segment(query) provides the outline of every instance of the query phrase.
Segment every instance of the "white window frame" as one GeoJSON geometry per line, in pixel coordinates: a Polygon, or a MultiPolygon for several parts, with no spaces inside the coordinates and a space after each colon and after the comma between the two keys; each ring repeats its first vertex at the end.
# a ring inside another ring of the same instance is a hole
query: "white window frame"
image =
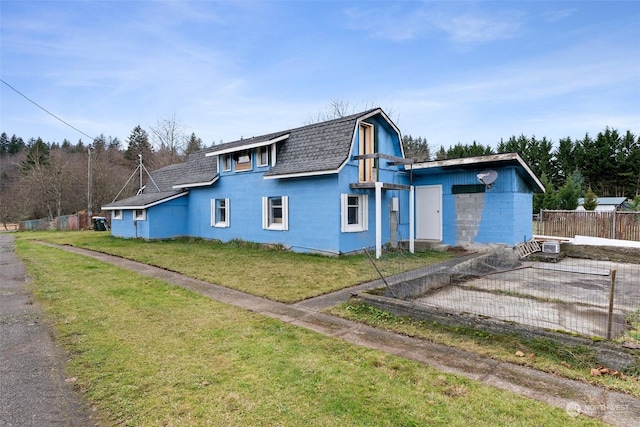
{"type": "Polygon", "coordinates": [[[269,166],[270,161],[269,156],[270,158],[270,151],[271,151],[269,146],[264,146],[262,147],[258,147],[256,151],[256,158],[257,156],[256,162],[258,167],[262,167],[269,166]],[[266,160],[264,163],[262,160],[262,154],[266,155],[266,160]]]}
{"type": "Polygon", "coordinates": [[[123,211],[120,209],[116,210],[114,210],[112,216],[112,220],[122,220],[123,218],[123,211]]]}
{"type": "Polygon", "coordinates": [[[280,196],[268,197],[262,197],[262,221],[263,229],[286,231],[289,229],[288,222],[288,196],[280,196]],[[282,222],[274,222],[272,213],[273,203],[277,199],[281,199],[282,218],[282,222]]]}
{"type": "Polygon", "coordinates": [[[222,170],[226,172],[232,170],[233,159],[232,158],[231,154],[223,154],[221,157],[222,166],[222,170]]]}
{"type": "Polygon", "coordinates": [[[276,165],[276,161],[277,145],[275,144],[273,144],[269,147],[271,147],[271,165],[272,167],[276,165]]]}
{"type": "Polygon", "coordinates": [[[341,194],[341,232],[359,232],[368,231],[368,195],[364,194],[341,194]],[[358,203],[357,208],[358,208],[357,217],[357,223],[349,224],[349,197],[353,198],[357,198],[358,203]]]}
{"type": "Polygon", "coordinates": [[[135,209],[133,213],[133,217],[134,221],[145,221],[147,216],[146,213],[147,215],[146,209],[135,209]]]}
{"type": "Polygon", "coordinates": [[[230,198],[219,198],[217,199],[211,199],[211,227],[225,228],[230,227],[230,198]],[[225,216],[225,220],[223,221],[220,220],[219,209],[219,203],[224,203],[225,216]]]}

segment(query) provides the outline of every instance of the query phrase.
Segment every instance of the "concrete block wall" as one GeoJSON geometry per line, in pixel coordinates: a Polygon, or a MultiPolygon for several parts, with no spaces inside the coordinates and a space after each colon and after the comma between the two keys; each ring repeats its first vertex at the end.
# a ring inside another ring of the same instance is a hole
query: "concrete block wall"
{"type": "Polygon", "coordinates": [[[480,226],[485,206],[485,193],[474,193],[472,194],[458,194],[454,195],[455,204],[456,238],[457,244],[466,244],[475,243],[480,226]]]}

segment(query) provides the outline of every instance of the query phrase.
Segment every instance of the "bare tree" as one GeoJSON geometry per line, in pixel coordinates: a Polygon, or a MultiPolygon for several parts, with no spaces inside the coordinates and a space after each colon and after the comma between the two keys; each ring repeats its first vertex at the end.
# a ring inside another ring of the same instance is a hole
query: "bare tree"
{"type": "Polygon", "coordinates": [[[156,167],[161,167],[168,164],[172,164],[182,160],[182,155],[188,139],[184,132],[184,126],[176,118],[174,113],[169,119],[158,120],[155,126],[150,126],[150,129],[153,141],[158,148],[156,152],[156,167]]]}
{"type": "MultiPolygon", "coordinates": [[[[319,112],[316,118],[312,117],[304,122],[308,125],[340,118],[363,111],[376,108],[373,101],[362,102],[358,104],[353,105],[347,100],[337,98],[331,100],[324,111],[319,112]]],[[[390,118],[392,113],[393,112],[385,110],[385,111],[390,118]]]]}

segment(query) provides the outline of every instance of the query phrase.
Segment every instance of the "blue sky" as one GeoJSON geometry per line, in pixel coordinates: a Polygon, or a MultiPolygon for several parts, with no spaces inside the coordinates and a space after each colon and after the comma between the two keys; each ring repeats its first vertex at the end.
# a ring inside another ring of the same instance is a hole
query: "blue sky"
{"type": "MultiPolygon", "coordinates": [[[[207,145],[305,125],[326,111],[331,101],[340,101],[355,111],[381,106],[406,134],[425,137],[433,148],[476,142],[492,145],[513,135],[545,136],[555,142],[564,137],[580,138],[608,127],[640,133],[640,1],[470,1],[355,1],[196,1],[192,2],[120,1],[1,1],[1,78],[51,112],[91,136],[117,136],[123,143],[137,124],[147,129],[161,120],[175,116],[187,133],[195,132],[207,145]]],[[[90,140],[42,111],[0,82],[0,130],[26,139],[38,136],[49,142],[90,140]]]]}

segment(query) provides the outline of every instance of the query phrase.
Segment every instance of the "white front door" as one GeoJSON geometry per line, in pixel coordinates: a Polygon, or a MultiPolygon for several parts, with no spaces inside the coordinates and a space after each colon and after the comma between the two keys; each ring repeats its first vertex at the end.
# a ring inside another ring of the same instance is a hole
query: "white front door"
{"type": "Polygon", "coordinates": [[[417,186],[415,194],[416,200],[416,239],[431,240],[442,241],[442,189],[441,185],[434,185],[432,186],[417,186]]]}

